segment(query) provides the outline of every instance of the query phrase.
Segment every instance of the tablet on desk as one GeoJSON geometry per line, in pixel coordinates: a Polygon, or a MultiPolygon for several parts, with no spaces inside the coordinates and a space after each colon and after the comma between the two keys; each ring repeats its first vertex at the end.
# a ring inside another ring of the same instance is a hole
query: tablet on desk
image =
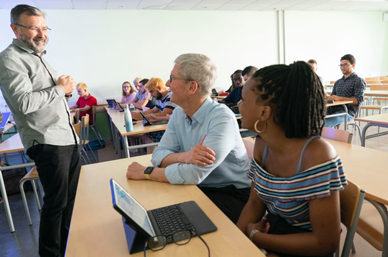
{"type": "MultiPolygon", "coordinates": [[[[158,235],[163,235],[168,237],[178,231],[187,230],[191,231],[193,236],[209,233],[217,230],[217,228],[202,210],[194,201],[190,201],[147,211],[141,204],[113,179],[111,179],[110,182],[113,206],[115,210],[121,214],[129,225],[139,233],[143,234],[147,238],[158,235]],[[168,219],[163,219],[164,215],[168,215],[168,219]],[[174,225],[178,220],[179,225],[174,225]],[[165,227],[168,227],[167,232],[165,227]]],[[[172,241],[168,242],[166,243],[172,243],[172,241]]]]}
{"type": "Polygon", "coordinates": [[[328,99],[326,99],[326,103],[334,103],[334,100],[328,99]]]}
{"type": "Polygon", "coordinates": [[[154,122],[150,122],[142,112],[140,111],[139,113],[142,115],[143,119],[143,126],[157,125],[162,124],[166,124],[169,122],[166,120],[154,122]]]}

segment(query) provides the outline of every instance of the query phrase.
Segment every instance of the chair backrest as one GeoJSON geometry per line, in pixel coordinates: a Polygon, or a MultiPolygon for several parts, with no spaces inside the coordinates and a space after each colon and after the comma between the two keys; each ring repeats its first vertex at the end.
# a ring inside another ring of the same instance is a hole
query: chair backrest
{"type": "Polygon", "coordinates": [[[82,137],[83,141],[82,144],[85,144],[85,141],[88,140],[89,136],[89,129],[90,123],[89,114],[86,114],[86,115],[82,117],[81,128],[82,137]]]}
{"type": "Polygon", "coordinates": [[[340,202],[341,222],[347,227],[347,232],[341,256],[345,257],[349,256],[357,226],[362,205],[365,195],[365,191],[361,189],[357,185],[352,183],[353,182],[348,181],[348,185],[340,192],[340,202]]]}
{"type": "Polygon", "coordinates": [[[73,124],[73,127],[78,137],[81,137],[81,122],[80,122],[73,124]]]}
{"type": "Polygon", "coordinates": [[[331,128],[327,127],[323,127],[322,132],[322,137],[338,141],[347,143],[351,143],[352,137],[352,133],[351,133],[348,131],[331,128]]]}
{"type": "MultiPolygon", "coordinates": [[[[357,185],[349,181],[348,180],[348,185],[344,187],[346,188],[340,192],[340,198],[341,218],[341,222],[348,228],[352,227],[355,220],[357,214],[357,208],[360,207],[360,211],[362,207],[357,205],[359,204],[362,191],[361,190],[357,185]]],[[[361,200],[361,204],[362,206],[362,202],[361,200]]]]}

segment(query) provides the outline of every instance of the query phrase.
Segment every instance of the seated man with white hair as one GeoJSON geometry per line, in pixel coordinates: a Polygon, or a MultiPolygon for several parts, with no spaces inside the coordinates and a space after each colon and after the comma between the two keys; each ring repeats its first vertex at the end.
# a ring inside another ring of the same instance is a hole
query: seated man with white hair
{"type": "Polygon", "coordinates": [[[172,92],[171,101],[177,105],[170,119],[165,133],[160,142],[159,146],[154,150],[152,158],[153,167],[145,167],[135,162],[128,167],[127,178],[132,179],[147,179],[174,184],[196,184],[235,224],[243,208],[249,197],[250,183],[247,174],[249,167],[249,161],[234,113],[227,107],[211,100],[209,93],[214,84],[216,77],[216,68],[212,61],[206,56],[201,54],[182,54],[176,60],[170,76],[170,84],[172,92]]]}

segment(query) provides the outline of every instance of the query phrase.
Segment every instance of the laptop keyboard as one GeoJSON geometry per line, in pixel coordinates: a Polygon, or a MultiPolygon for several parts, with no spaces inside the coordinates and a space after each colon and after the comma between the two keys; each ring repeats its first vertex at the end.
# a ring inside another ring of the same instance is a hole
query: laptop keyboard
{"type": "Polygon", "coordinates": [[[187,218],[182,211],[179,205],[171,205],[173,206],[168,206],[156,209],[151,211],[157,223],[162,234],[168,238],[176,232],[184,230],[195,231],[195,229],[187,218]]]}

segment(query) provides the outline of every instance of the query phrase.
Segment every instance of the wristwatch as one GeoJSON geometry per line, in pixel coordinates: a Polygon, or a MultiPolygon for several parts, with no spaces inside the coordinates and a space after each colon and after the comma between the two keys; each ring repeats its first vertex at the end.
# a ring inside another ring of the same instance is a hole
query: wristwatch
{"type": "Polygon", "coordinates": [[[253,242],[253,236],[257,233],[261,231],[258,230],[255,230],[251,231],[251,232],[249,237],[252,242],[253,242]]]}
{"type": "Polygon", "coordinates": [[[151,179],[150,176],[150,175],[152,172],[154,168],[155,167],[151,167],[151,165],[149,168],[148,166],[144,172],[145,178],[149,180],[151,179]]]}

